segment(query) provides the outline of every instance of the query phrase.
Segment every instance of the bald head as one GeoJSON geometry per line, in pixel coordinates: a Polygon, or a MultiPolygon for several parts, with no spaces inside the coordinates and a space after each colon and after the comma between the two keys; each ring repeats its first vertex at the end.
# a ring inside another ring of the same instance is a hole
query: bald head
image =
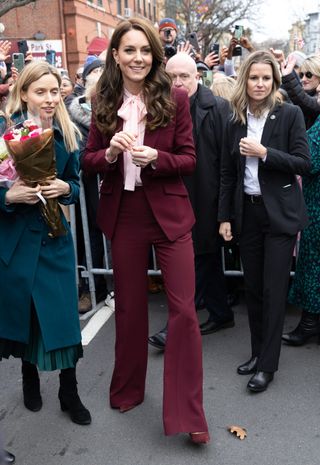
{"type": "Polygon", "coordinates": [[[166,65],[166,72],[172,77],[174,86],[177,87],[182,87],[186,89],[189,97],[193,95],[197,91],[198,81],[199,77],[195,61],[186,53],[180,52],[182,53],[178,53],[169,59],[166,65]]]}

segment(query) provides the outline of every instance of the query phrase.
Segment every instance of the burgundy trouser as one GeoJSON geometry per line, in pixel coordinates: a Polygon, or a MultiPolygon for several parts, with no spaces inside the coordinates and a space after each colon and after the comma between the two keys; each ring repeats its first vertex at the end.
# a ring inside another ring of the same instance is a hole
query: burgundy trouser
{"type": "Polygon", "coordinates": [[[203,383],[201,338],[194,303],[195,286],[194,259],[191,233],[187,233],[173,242],[169,241],[156,221],[142,188],[137,188],[134,192],[124,191],[115,233],[112,242],[112,254],[115,284],[115,307],[116,329],[115,364],[110,390],[110,402],[112,407],[128,406],[141,403],[144,398],[148,351],[148,304],[147,271],[151,243],[155,246],[157,260],[163,276],[169,308],[168,334],[164,358],[164,384],[163,417],[165,433],[170,435],[182,432],[208,431],[203,409],[202,388],[203,383]]]}

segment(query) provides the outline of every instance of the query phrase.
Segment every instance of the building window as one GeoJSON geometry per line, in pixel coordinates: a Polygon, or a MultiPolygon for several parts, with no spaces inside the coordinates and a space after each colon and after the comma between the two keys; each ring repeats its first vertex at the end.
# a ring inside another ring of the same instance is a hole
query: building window
{"type": "Polygon", "coordinates": [[[117,0],[117,13],[118,15],[122,15],[122,0],[117,0]]]}
{"type": "Polygon", "coordinates": [[[103,7],[103,0],[97,0],[97,4],[99,7],[103,7]]]}
{"type": "Polygon", "coordinates": [[[143,14],[146,18],[147,14],[146,5],[146,0],[143,0],[143,14]]]}

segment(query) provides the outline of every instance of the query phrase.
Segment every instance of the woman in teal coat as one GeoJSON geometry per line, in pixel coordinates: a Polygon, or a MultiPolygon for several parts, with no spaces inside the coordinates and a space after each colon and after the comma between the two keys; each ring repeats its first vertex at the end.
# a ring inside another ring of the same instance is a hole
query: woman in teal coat
{"type": "Polygon", "coordinates": [[[37,365],[40,370],[61,370],[59,396],[61,409],[69,412],[71,420],[79,424],[89,424],[92,418],[78,396],[75,369],[78,360],[82,355],[81,335],[77,308],[78,304],[75,276],[75,259],[72,239],[69,227],[62,213],[60,214],[67,234],[57,237],[50,237],[48,226],[40,212],[38,192],[46,199],[58,199],[60,204],[68,205],[77,201],[79,193],[77,130],[69,118],[60,95],[61,78],[57,70],[45,62],[34,62],[25,67],[18,79],[7,108],[15,121],[37,114],[41,120],[53,119],[57,175],[44,186],[29,187],[21,180],[16,181],[9,189],[0,186],[0,358],[7,358],[11,355],[22,359],[23,390],[25,407],[33,411],[41,410],[42,403],[37,365]]]}

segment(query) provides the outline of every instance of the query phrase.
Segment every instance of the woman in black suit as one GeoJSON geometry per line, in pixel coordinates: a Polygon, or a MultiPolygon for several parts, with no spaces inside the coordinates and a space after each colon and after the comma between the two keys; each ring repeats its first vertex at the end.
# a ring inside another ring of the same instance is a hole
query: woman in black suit
{"type": "Polygon", "coordinates": [[[303,115],[298,107],[278,102],[276,93],[281,81],[277,63],[269,52],[259,51],[250,55],[241,67],[232,101],[233,116],[228,123],[226,130],[221,169],[221,186],[219,208],[220,233],[227,242],[232,239],[231,224],[239,238],[240,253],[243,266],[251,338],[252,354],[251,359],[237,368],[238,373],[244,375],[253,374],[247,386],[249,390],[256,392],[265,391],[278,368],[282,332],[292,255],[298,231],[307,226],[307,217],[305,204],[296,176],[308,173],[310,168],[309,152],[303,115]]]}

